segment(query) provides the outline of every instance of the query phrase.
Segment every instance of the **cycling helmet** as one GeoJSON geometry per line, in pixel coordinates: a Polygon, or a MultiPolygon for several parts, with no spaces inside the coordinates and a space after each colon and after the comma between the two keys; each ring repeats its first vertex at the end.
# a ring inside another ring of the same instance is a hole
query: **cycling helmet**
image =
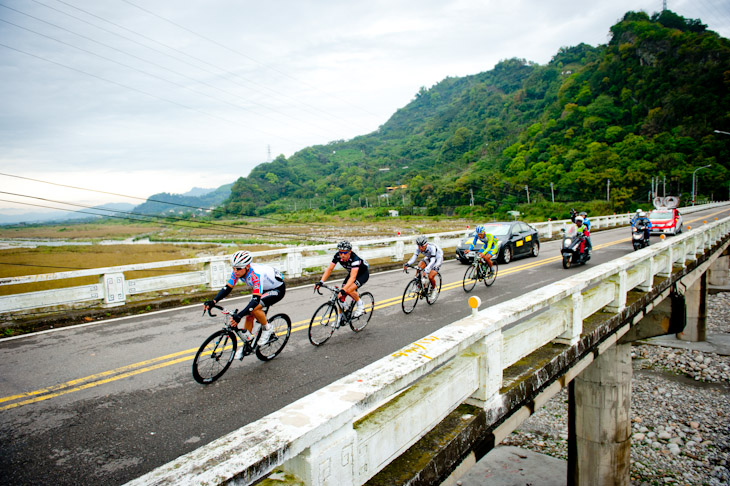
{"type": "Polygon", "coordinates": [[[485,229],[486,228],[482,225],[480,225],[475,228],[476,234],[482,234],[486,232],[485,229]]]}
{"type": "Polygon", "coordinates": [[[352,250],[352,246],[350,242],[346,240],[345,240],[338,242],[337,249],[339,251],[350,251],[352,250]]]}
{"type": "Polygon", "coordinates": [[[576,217],[575,222],[575,224],[579,226],[583,224],[583,218],[579,216],[580,217],[576,217]]]}
{"type": "Polygon", "coordinates": [[[252,258],[251,254],[247,251],[238,251],[233,254],[231,261],[234,268],[242,268],[251,263],[252,262],[252,258]]]}
{"type": "Polygon", "coordinates": [[[641,213],[642,212],[643,212],[640,208],[636,210],[636,213],[637,215],[641,213]]]}
{"type": "Polygon", "coordinates": [[[423,236],[418,236],[416,239],[416,243],[419,247],[427,245],[428,241],[427,237],[423,236]]]}
{"type": "Polygon", "coordinates": [[[646,213],[644,211],[640,211],[638,214],[639,217],[646,217],[646,213]]]}
{"type": "Polygon", "coordinates": [[[587,213],[584,211],[582,212],[580,212],[579,215],[580,216],[584,218],[587,217],[587,213]]]}

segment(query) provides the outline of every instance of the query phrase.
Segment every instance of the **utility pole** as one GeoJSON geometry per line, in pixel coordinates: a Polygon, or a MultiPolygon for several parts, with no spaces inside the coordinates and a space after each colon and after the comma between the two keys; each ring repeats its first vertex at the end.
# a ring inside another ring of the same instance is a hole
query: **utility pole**
{"type": "Polygon", "coordinates": [[[608,179],[607,182],[607,201],[610,201],[610,179],[608,179]]]}
{"type": "Polygon", "coordinates": [[[473,189],[470,188],[470,206],[474,206],[474,202],[473,189]]]}
{"type": "Polygon", "coordinates": [[[666,175],[664,175],[663,178],[663,197],[666,197],[666,175]]]}
{"type": "Polygon", "coordinates": [[[552,203],[554,203],[554,191],[553,182],[551,182],[550,185],[551,189],[551,193],[552,203]]]}
{"type": "Polygon", "coordinates": [[[530,204],[529,190],[528,185],[525,185],[525,189],[527,194],[527,203],[530,204]]]}

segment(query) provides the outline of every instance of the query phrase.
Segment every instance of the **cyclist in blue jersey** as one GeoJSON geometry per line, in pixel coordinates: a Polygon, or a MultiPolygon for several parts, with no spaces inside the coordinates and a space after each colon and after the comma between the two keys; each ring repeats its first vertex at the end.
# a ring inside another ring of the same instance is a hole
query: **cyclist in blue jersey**
{"type": "MultiPolygon", "coordinates": [[[[252,263],[252,255],[247,251],[237,251],[232,257],[233,271],[227,283],[218,293],[215,298],[204,303],[204,310],[207,310],[224,298],[228,296],[238,281],[242,281],[252,288],[252,296],[247,306],[237,313],[231,316],[231,326],[235,328],[245,315],[244,332],[245,338],[249,341],[253,339],[253,323],[254,317],[263,327],[258,345],[262,346],[268,342],[271,336],[271,329],[267,322],[266,315],[263,310],[263,306],[269,307],[283,299],[286,290],[283,278],[278,271],[267,265],[252,263]]],[[[238,348],[236,359],[243,351],[243,346],[238,348]]]]}
{"type": "Polygon", "coordinates": [[[338,263],[349,272],[342,283],[341,290],[352,297],[356,304],[352,317],[356,318],[360,316],[364,313],[364,303],[360,300],[357,289],[366,283],[369,278],[369,265],[367,261],[361,258],[352,251],[352,244],[348,241],[344,240],[338,243],[337,251],[328,267],[325,270],[320,281],[315,286],[315,291],[327,280],[338,263]]]}
{"type": "Polygon", "coordinates": [[[430,282],[430,292],[433,292],[436,287],[435,277],[443,263],[443,251],[440,247],[433,243],[429,243],[426,236],[417,236],[416,241],[417,248],[409,260],[404,266],[405,270],[407,265],[412,265],[421,253],[424,258],[419,264],[420,267],[428,277],[430,282]]]}
{"type": "Polygon", "coordinates": [[[486,233],[486,229],[482,224],[476,227],[474,239],[469,247],[469,251],[472,251],[477,243],[477,241],[481,241],[485,245],[481,252],[479,252],[479,256],[486,262],[489,268],[489,272],[491,273],[493,266],[491,258],[497,254],[498,248],[498,238],[497,238],[491,234],[486,233]]]}

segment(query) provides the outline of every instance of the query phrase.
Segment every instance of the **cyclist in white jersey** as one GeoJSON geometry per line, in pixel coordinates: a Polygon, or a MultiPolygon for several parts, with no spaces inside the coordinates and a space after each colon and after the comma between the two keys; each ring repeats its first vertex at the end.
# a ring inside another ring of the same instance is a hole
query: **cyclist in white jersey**
{"type": "MultiPolygon", "coordinates": [[[[252,297],[247,306],[237,313],[231,316],[231,327],[237,327],[241,319],[245,316],[245,338],[250,341],[253,337],[252,333],[254,317],[263,327],[258,345],[262,346],[268,342],[271,336],[271,330],[267,322],[266,315],[263,311],[263,306],[269,307],[283,299],[285,292],[285,284],[279,272],[270,266],[252,263],[252,257],[248,251],[238,251],[233,255],[232,260],[233,271],[227,283],[218,293],[215,298],[204,303],[205,311],[230,294],[237,281],[242,281],[252,288],[252,297]]],[[[238,355],[243,352],[243,346],[237,351],[238,355]]]]}
{"type": "Polygon", "coordinates": [[[435,276],[440,269],[443,262],[443,251],[440,247],[433,243],[429,243],[427,238],[424,236],[420,236],[416,238],[417,249],[404,267],[405,270],[406,265],[412,265],[421,253],[424,257],[419,265],[427,275],[428,275],[432,290],[436,287],[435,276]]]}

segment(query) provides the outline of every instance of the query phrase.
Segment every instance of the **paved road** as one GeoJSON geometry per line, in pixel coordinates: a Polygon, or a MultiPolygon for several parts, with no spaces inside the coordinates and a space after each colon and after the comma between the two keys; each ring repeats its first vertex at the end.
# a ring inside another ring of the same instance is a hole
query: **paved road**
{"type": "MultiPolygon", "coordinates": [[[[373,275],[365,287],[376,296],[376,311],[367,329],[358,335],[343,327],[322,347],[313,347],[308,340],[306,327],[314,310],[325,298],[313,294],[311,286],[290,290],[275,311],[289,313],[294,323],[291,339],[281,356],[265,364],[252,357],[234,363],[222,379],[210,386],[199,386],[191,377],[191,361],[202,340],[219,327],[218,321],[203,316],[199,305],[62,329],[0,342],[0,484],[121,484],[286,405],[470,313],[460,284],[466,267],[452,260],[443,265],[443,292],[434,307],[421,301],[411,315],[403,314],[399,301],[409,277],[397,270],[373,275]]],[[[582,271],[587,267],[562,270],[558,241],[543,243],[539,258],[521,259],[500,267],[500,275],[492,287],[478,286],[470,295],[480,295],[484,308],[582,271]]],[[[594,257],[588,268],[631,252],[628,228],[594,233],[594,257]]],[[[684,224],[705,218],[726,216],[729,210],[690,214],[684,224]]],[[[229,298],[222,303],[232,307],[242,307],[247,298],[229,298]]]]}

